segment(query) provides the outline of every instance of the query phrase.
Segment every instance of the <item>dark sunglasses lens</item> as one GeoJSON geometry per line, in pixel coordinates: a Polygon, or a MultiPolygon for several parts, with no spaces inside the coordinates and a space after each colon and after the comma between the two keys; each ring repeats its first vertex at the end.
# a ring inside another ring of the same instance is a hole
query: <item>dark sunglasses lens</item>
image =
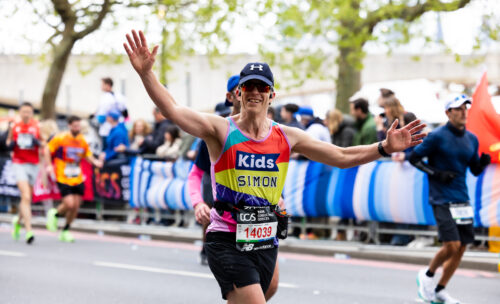
{"type": "Polygon", "coordinates": [[[268,93],[270,90],[270,86],[264,84],[246,83],[242,85],[242,90],[245,92],[250,92],[254,90],[254,88],[258,88],[256,89],[261,93],[268,93]]]}

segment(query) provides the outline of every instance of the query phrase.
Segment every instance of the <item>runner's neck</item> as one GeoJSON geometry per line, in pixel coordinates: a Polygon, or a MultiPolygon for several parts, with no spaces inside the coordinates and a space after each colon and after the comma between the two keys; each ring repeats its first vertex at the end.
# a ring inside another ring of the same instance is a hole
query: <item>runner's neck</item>
{"type": "Polygon", "coordinates": [[[259,117],[246,115],[245,117],[242,112],[241,114],[237,115],[232,118],[234,122],[237,126],[245,135],[251,139],[258,141],[263,139],[267,137],[269,133],[271,126],[271,121],[266,117],[259,117]]]}

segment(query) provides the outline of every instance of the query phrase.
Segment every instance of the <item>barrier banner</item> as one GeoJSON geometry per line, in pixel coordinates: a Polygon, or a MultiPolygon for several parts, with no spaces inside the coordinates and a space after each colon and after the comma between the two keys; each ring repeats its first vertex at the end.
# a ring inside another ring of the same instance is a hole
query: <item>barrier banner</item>
{"type": "MultiPolygon", "coordinates": [[[[43,168],[41,168],[38,175],[33,188],[33,195],[32,202],[35,203],[50,199],[57,200],[61,199],[61,195],[55,180],[54,180],[49,176],[44,176],[47,174],[43,168]]],[[[81,166],[85,189],[82,198],[83,201],[94,201],[94,182],[92,166],[89,162],[84,159],[81,162],[81,166]]]]}
{"type": "Polygon", "coordinates": [[[128,159],[118,159],[110,161],[104,164],[103,168],[94,168],[94,172],[95,198],[102,201],[122,204],[128,202],[130,198],[130,179],[131,167],[128,159]]]}
{"type": "MultiPolygon", "coordinates": [[[[293,216],[335,216],[365,220],[412,224],[435,225],[435,222],[428,196],[428,179],[426,175],[407,162],[401,163],[389,161],[379,161],[348,169],[335,168],[311,161],[298,161],[292,160],[290,164],[283,194],[287,208],[293,216]]],[[[470,200],[475,212],[475,225],[481,227],[499,226],[500,220],[500,165],[492,164],[478,177],[473,176],[469,171],[466,179],[470,200]]]]}
{"type": "Polygon", "coordinates": [[[20,197],[19,189],[18,189],[16,181],[16,177],[15,173],[12,169],[12,162],[10,158],[0,157],[0,196],[16,197],[20,197]]]}
{"type": "MultiPolygon", "coordinates": [[[[288,212],[294,216],[324,217],[329,216],[398,223],[430,225],[436,225],[428,195],[428,179],[426,175],[407,162],[378,161],[357,167],[346,169],[341,169],[310,161],[290,160],[283,195],[288,212]]],[[[187,176],[192,164],[192,161],[180,160],[175,162],[151,161],[138,157],[132,161],[130,206],[135,207],[147,207],[161,209],[181,210],[192,209],[187,187],[187,176]]],[[[466,180],[471,203],[474,208],[476,226],[485,227],[500,226],[500,165],[492,164],[477,178],[468,171],[466,180]]]]}
{"type": "Polygon", "coordinates": [[[132,170],[131,179],[132,189],[131,187],[130,203],[131,207],[148,207],[157,209],[188,210],[192,208],[187,185],[187,177],[192,165],[192,161],[180,159],[175,162],[155,161],[145,159],[138,157],[133,159],[131,164],[132,170]]]}

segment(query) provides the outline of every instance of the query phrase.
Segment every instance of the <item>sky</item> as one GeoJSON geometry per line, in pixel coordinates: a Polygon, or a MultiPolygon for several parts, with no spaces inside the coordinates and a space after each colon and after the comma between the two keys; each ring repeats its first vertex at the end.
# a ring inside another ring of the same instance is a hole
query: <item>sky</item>
{"type": "MultiPolygon", "coordinates": [[[[37,17],[33,15],[31,5],[25,2],[17,12],[13,13],[13,1],[0,0],[0,50],[0,54],[41,53],[43,42],[51,35],[51,29],[38,21],[37,17]]],[[[445,42],[451,47],[453,52],[463,55],[470,54],[481,23],[480,17],[485,12],[500,12],[500,1],[494,0],[474,0],[467,7],[455,12],[441,13],[442,29],[445,42]]],[[[160,37],[156,19],[151,19],[151,15],[147,8],[138,8],[133,11],[134,20],[126,20],[127,14],[119,12],[120,25],[117,29],[112,27],[112,20],[107,17],[101,29],[76,44],[73,50],[76,54],[81,53],[108,52],[114,50],[122,53],[122,45],[124,34],[131,28],[141,28],[145,26],[143,22],[145,18],[150,20],[148,39],[152,41],[158,41],[160,37]]],[[[235,24],[227,29],[230,33],[232,43],[227,52],[232,53],[247,53],[254,54],[258,53],[258,44],[263,43],[265,27],[257,27],[250,30],[245,26],[245,22],[255,22],[256,16],[249,15],[245,18],[237,18],[235,24]]],[[[422,30],[432,36],[437,36],[437,14],[432,12],[423,16],[421,24],[422,30]]],[[[408,45],[398,48],[395,52],[412,53],[421,52],[420,41],[414,41],[408,45]]],[[[387,51],[386,47],[376,43],[369,43],[364,49],[369,53],[382,53],[387,51]]],[[[270,19],[265,21],[271,25],[274,20],[270,19]]],[[[433,52],[434,48],[426,48],[428,52],[433,52]]],[[[489,49],[496,48],[496,45],[489,45],[489,49]]],[[[37,1],[42,4],[45,1],[37,1]]]]}

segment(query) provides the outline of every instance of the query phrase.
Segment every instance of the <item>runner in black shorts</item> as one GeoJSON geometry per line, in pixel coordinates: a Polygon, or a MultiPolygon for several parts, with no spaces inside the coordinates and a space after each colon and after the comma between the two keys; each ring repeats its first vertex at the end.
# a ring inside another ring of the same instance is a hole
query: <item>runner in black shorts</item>
{"type": "Polygon", "coordinates": [[[57,216],[61,215],[65,215],[66,219],[66,223],[59,236],[60,241],[65,242],[74,242],[74,238],[69,231],[72,221],[76,218],[85,189],[84,184],[84,180],[81,167],[81,160],[85,158],[92,164],[98,167],[103,165],[94,158],[85,139],[81,133],[81,118],[72,115],[68,120],[69,131],[54,136],[49,142],[45,154],[47,159],[47,163],[52,164],[52,158],[54,161],[55,171],[51,164],[48,171],[55,175],[56,179],[62,198],[62,202],[57,209],[53,208],[48,211],[46,227],[50,231],[56,231],[58,226],[57,223],[57,216]]]}
{"type": "Polygon", "coordinates": [[[219,284],[223,297],[230,303],[266,303],[265,295],[272,277],[276,263],[278,238],[286,238],[287,216],[277,207],[285,181],[290,153],[295,152],[302,154],[312,160],[343,168],[360,165],[377,159],[381,156],[417,145],[425,135],[415,134],[425,127],[418,120],[396,130],[398,120],[389,128],[386,140],[377,144],[344,148],[340,148],[331,144],[314,140],[302,130],[279,125],[267,118],[267,109],[275,98],[273,74],[266,63],[249,63],[241,70],[237,93],[241,95],[241,113],[227,119],[211,114],[201,113],[178,104],[163,85],[157,79],[152,70],[158,46],[150,52],[143,33],[132,31],[132,36],[126,35],[128,43],[124,45],[132,65],[140,77],[149,95],[165,117],[193,136],[202,138],[206,142],[212,165],[212,182],[215,188],[216,198],[210,216],[211,223],[208,229],[206,248],[209,265],[219,284]]]}
{"type": "Polygon", "coordinates": [[[472,173],[477,176],[483,171],[490,162],[490,156],[485,154],[478,156],[478,141],[475,135],[466,130],[467,106],[472,101],[465,95],[459,95],[446,103],[445,111],[449,120],[447,124],[434,130],[424,141],[422,145],[415,148],[410,158],[410,162],[418,168],[428,174],[429,180],[429,200],[432,206],[438,229],[439,239],[443,242],[443,246],[431,261],[428,269],[424,269],[419,272],[417,277],[418,293],[423,300],[440,303],[459,303],[459,301],[451,297],[445,289],[445,287],[458,267],[467,245],[474,241],[473,220],[474,214],[469,199],[466,181],[466,170],[469,166],[472,173]],[[443,266],[443,273],[437,285],[433,279],[435,273],[440,266],[443,266]],[[428,163],[422,162],[424,157],[428,157],[428,163]]]}

